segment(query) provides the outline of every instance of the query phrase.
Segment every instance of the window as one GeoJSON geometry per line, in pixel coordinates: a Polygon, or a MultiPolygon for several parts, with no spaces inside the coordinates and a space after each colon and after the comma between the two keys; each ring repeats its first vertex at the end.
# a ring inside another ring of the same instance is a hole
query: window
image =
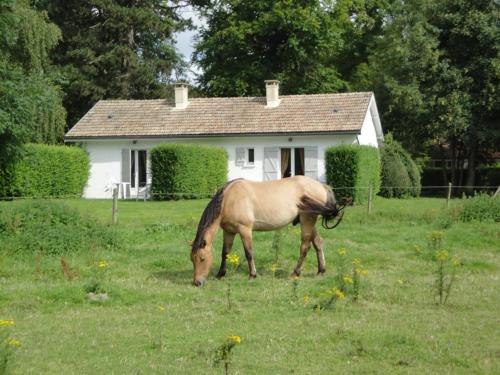
{"type": "Polygon", "coordinates": [[[281,178],[291,177],[297,175],[304,175],[304,164],[305,160],[304,155],[304,148],[281,148],[281,178]]]}
{"type": "Polygon", "coordinates": [[[253,165],[254,163],[254,148],[251,148],[247,149],[247,161],[246,159],[248,165],[253,165]]]}

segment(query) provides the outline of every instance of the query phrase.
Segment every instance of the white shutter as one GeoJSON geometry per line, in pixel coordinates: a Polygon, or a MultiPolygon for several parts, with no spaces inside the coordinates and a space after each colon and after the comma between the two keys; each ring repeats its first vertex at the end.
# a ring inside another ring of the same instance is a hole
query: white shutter
{"type": "Polygon", "coordinates": [[[151,156],[149,151],[147,149],[146,152],[146,182],[147,184],[151,184],[152,183],[151,164],[151,156]]]}
{"type": "Polygon", "coordinates": [[[264,147],[264,161],[263,165],[264,171],[264,181],[277,180],[278,178],[278,154],[279,150],[278,147],[264,147]]]}
{"type": "Polygon", "coordinates": [[[121,174],[121,182],[130,182],[130,149],[122,149],[122,153],[121,174]]]}
{"type": "Polygon", "coordinates": [[[244,166],[245,162],[245,148],[241,147],[237,147],[236,150],[236,154],[235,165],[238,166],[244,166]]]}
{"type": "Polygon", "coordinates": [[[304,148],[304,158],[305,160],[304,175],[316,179],[318,178],[318,147],[314,146],[309,146],[304,148]]]}

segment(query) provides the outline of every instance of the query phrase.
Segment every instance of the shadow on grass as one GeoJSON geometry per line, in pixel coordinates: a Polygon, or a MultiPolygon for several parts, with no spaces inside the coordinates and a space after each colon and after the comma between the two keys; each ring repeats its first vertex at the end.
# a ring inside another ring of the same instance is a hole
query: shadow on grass
{"type": "Polygon", "coordinates": [[[180,270],[176,271],[164,270],[151,273],[151,277],[160,280],[164,280],[169,281],[175,284],[182,285],[188,285],[192,283],[193,277],[193,269],[187,269],[185,270],[180,270]]]}

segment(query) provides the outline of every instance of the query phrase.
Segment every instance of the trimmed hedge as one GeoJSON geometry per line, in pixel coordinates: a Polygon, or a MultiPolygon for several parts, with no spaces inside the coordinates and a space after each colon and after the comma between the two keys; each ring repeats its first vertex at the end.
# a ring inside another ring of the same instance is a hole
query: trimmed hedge
{"type": "Polygon", "coordinates": [[[81,196],[89,176],[89,158],[87,154],[83,149],[76,147],[60,146],[37,144],[28,144],[24,146],[24,154],[23,159],[14,164],[10,172],[10,185],[5,189],[7,194],[11,196],[34,197],[81,196]]]}
{"type": "Polygon", "coordinates": [[[335,193],[338,199],[348,197],[352,197],[354,203],[364,203],[367,199],[367,188],[371,183],[373,187],[373,194],[377,194],[380,188],[380,157],[378,149],[370,146],[352,145],[343,145],[328,148],[325,153],[326,173],[327,183],[334,188],[335,193]]]}
{"type": "Polygon", "coordinates": [[[161,199],[196,198],[212,196],[227,180],[228,156],[224,149],[217,147],[194,145],[163,144],[151,149],[152,184],[151,189],[154,199],[161,199]]]}
{"type": "Polygon", "coordinates": [[[381,151],[382,172],[381,176],[382,184],[380,195],[389,198],[397,198],[418,197],[421,192],[421,181],[420,170],[407,151],[405,151],[400,143],[393,139],[392,135],[388,134],[385,139],[385,143],[381,151]]]}

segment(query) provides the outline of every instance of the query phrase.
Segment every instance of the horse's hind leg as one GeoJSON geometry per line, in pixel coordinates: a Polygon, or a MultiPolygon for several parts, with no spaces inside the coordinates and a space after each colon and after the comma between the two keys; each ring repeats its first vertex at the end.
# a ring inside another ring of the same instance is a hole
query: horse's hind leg
{"type": "Polygon", "coordinates": [[[301,215],[301,239],[300,254],[298,262],[291,276],[300,276],[303,264],[311,245],[311,240],[313,239],[313,235],[315,230],[314,226],[315,226],[316,217],[307,216],[305,215],[301,215]]]}
{"type": "Polygon", "coordinates": [[[246,228],[247,227],[240,229],[240,234],[242,241],[249,269],[249,278],[256,278],[256,269],[253,258],[253,248],[252,233],[252,229],[246,228]]]}
{"type": "Polygon", "coordinates": [[[314,228],[313,234],[313,238],[312,242],[316,252],[318,264],[318,275],[325,273],[325,261],[323,249],[323,240],[320,236],[316,228],[314,228]]]}
{"type": "Polygon", "coordinates": [[[222,278],[226,273],[226,262],[227,256],[231,251],[233,245],[235,234],[224,231],[223,234],[223,240],[222,257],[221,264],[220,268],[216,277],[218,278],[222,278]]]}

